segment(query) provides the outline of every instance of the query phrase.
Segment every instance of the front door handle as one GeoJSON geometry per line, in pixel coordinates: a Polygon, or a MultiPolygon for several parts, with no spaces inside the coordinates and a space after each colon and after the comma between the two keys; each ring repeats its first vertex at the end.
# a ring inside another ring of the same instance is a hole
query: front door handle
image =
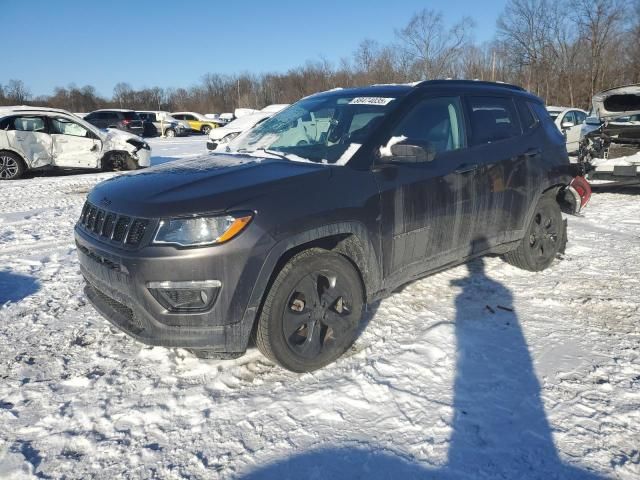
{"type": "Polygon", "coordinates": [[[463,164],[453,171],[458,174],[463,174],[471,172],[477,170],[478,166],[477,164],[463,164]]]}
{"type": "Polygon", "coordinates": [[[541,149],[537,148],[533,148],[535,149],[530,149],[526,151],[524,155],[527,157],[531,158],[536,156],[540,154],[541,153],[541,149]]]}

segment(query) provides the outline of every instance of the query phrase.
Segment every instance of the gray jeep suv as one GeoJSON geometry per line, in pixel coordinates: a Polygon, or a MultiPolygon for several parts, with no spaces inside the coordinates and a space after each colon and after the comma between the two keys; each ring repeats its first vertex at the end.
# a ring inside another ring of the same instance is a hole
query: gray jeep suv
{"type": "Polygon", "coordinates": [[[577,212],[585,201],[572,185],[576,172],[568,159],[564,139],[551,120],[541,100],[518,87],[484,82],[442,81],[336,90],[307,97],[230,142],[227,151],[169,163],[104,181],[91,191],[75,229],[81,271],[87,281],[86,294],[98,311],[125,332],[146,344],[188,348],[200,355],[241,356],[252,335],[263,354],[287,369],[299,372],[315,370],[337,359],[354,341],[366,304],[389,295],[404,283],[485,254],[500,254],[516,266],[535,272],[549,267],[566,242],[566,226],[560,211],[577,212]]]}

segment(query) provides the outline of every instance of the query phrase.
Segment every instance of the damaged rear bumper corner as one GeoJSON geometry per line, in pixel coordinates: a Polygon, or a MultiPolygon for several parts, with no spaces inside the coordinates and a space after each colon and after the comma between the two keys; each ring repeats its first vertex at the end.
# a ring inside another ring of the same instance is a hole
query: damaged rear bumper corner
{"type": "Polygon", "coordinates": [[[570,184],[560,190],[558,194],[558,201],[562,206],[565,213],[574,215],[578,215],[588,203],[591,197],[592,191],[589,182],[582,176],[577,176],[572,180],[570,184]]]}

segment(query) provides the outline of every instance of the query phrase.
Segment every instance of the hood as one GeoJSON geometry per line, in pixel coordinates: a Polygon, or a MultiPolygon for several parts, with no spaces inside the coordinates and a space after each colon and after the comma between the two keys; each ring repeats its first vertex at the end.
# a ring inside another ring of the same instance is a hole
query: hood
{"type": "Polygon", "coordinates": [[[623,116],[632,115],[640,113],[640,83],[608,89],[593,96],[592,103],[593,107],[592,114],[598,117],[602,120],[615,118],[623,116]]]}
{"type": "Polygon", "coordinates": [[[114,140],[122,142],[130,139],[134,139],[143,142],[145,141],[142,138],[136,135],[122,130],[112,128],[108,128],[101,131],[105,136],[105,140],[114,140]]]}
{"type": "Polygon", "coordinates": [[[128,174],[119,175],[97,185],[89,194],[89,201],[97,205],[108,203],[109,209],[118,213],[149,218],[161,218],[194,214],[222,212],[236,207],[249,200],[288,189],[290,182],[299,191],[321,188],[330,175],[330,167],[324,165],[236,155],[210,154],[201,157],[178,160],[128,174]]]}

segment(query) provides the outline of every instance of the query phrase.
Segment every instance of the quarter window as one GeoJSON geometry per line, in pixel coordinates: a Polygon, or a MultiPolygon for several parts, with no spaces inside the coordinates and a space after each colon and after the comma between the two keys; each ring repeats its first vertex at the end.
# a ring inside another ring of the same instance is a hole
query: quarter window
{"type": "Polygon", "coordinates": [[[521,100],[517,100],[517,106],[521,122],[524,132],[535,127],[537,123],[536,119],[532,113],[529,107],[525,102],[521,100]]]}
{"type": "Polygon", "coordinates": [[[493,97],[469,97],[471,132],[471,144],[475,146],[499,141],[513,137],[519,136],[521,132],[513,101],[509,98],[493,97]]]}
{"type": "MultiPolygon", "coordinates": [[[[456,150],[464,147],[465,143],[464,122],[461,112],[461,103],[459,97],[436,97],[422,100],[408,113],[392,131],[392,142],[421,146],[427,150],[438,153],[456,150]]],[[[380,152],[385,155],[385,146],[380,152]]]]}

